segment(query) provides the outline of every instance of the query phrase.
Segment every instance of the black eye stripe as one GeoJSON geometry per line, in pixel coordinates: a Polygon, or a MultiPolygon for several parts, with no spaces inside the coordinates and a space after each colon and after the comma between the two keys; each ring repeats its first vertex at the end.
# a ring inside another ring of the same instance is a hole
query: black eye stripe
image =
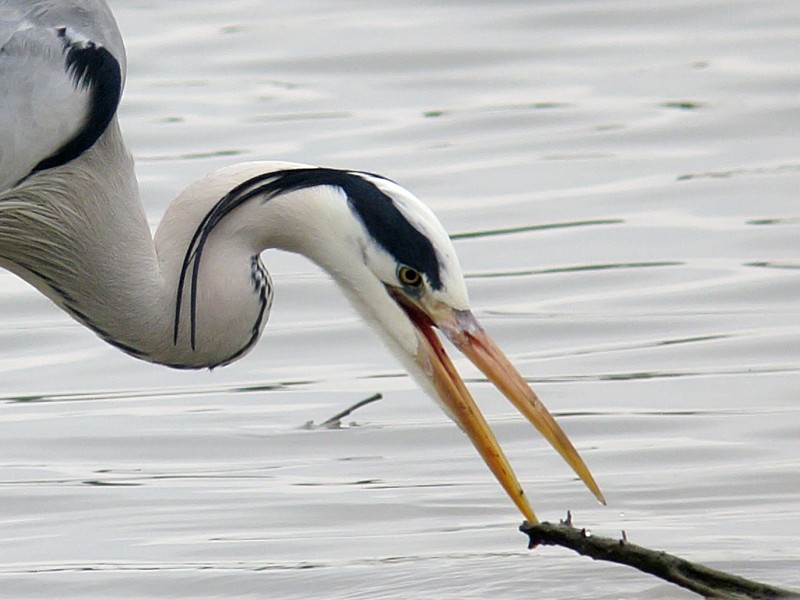
{"type": "Polygon", "coordinates": [[[425,276],[432,289],[439,290],[442,286],[439,258],[431,240],[413,226],[397,207],[389,196],[366,178],[365,174],[349,173],[348,177],[340,179],[337,183],[346,193],[350,207],[362,222],[374,240],[398,261],[401,265],[413,265],[412,269],[425,276]]]}

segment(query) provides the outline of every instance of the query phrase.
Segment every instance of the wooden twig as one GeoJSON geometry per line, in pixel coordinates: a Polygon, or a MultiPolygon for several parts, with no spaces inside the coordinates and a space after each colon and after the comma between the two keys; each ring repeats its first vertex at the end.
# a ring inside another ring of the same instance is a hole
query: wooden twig
{"type": "Polygon", "coordinates": [[[337,429],[341,427],[341,419],[349,415],[356,410],[366,405],[376,401],[382,399],[382,394],[376,392],[375,394],[356,403],[344,410],[336,414],[325,421],[318,425],[315,425],[313,421],[310,421],[305,424],[304,428],[309,429],[328,428],[326,429],[337,429]]]}
{"type": "Polygon", "coordinates": [[[524,522],[519,529],[529,536],[529,549],[541,545],[556,545],[568,548],[591,559],[608,561],[630,566],[711,599],[736,599],[767,600],[800,599],[800,593],[749,580],[694,563],[662,551],[655,551],[629,542],[623,530],[621,539],[596,536],[584,529],[574,528],[569,512],[566,521],[556,524],[546,522],[534,524],[524,522]]]}

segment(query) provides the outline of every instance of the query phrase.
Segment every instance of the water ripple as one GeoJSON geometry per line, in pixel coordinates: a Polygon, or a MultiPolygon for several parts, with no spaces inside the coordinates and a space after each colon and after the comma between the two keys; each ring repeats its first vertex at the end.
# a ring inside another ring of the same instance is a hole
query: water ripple
{"type": "Polygon", "coordinates": [[[590,227],[600,225],[611,225],[624,223],[623,219],[593,219],[588,220],[530,225],[515,227],[456,233],[450,236],[452,240],[482,238],[496,236],[501,236],[534,231],[541,231],[581,227],[590,227]]]}

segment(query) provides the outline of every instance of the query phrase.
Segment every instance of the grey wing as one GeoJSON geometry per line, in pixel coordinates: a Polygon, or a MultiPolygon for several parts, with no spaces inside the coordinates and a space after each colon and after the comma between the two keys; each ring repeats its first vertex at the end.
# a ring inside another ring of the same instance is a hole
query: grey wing
{"type": "Polygon", "coordinates": [[[117,25],[106,3],[100,0],[0,0],[0,143],[0,192],[7,190],[32,173],[67,163],[92,146],[115,116],[124,80],[125,60],[124,49],[117,25]]]}

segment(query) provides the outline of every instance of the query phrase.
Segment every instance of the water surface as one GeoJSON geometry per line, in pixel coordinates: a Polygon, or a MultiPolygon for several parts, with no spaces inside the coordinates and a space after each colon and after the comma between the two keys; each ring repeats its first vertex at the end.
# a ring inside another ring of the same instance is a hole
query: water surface
{"type": "MultiPolygon", "coordinates": [[[[123,128],[138,162],[144,204],[154,228],[169,200],[194,178],[236,161],[275,158],[380,172],[403,183],[431,205],[455,237],[476,313],[562,422],[607,494],[609,507],[599,507],[555,455],[469,365],[459,362],[542,518],[557,519],[571,508],[577,523],[605,536],[625,530],[629,540],[775,584],[800,588],[800,303],[800,64],[797,60],[800,12],[797,2],[413,2],[150,2],[112,1],[128,47],[129,77],[121,112],[123,128]]],[[[352,312],[325,275],[300,258],[267,252],[277,294],[264,340],[244,361],[209,373],[172,371],[132,360],[96,339],[8,273],[0,273],[0,589],[4,598],[211,598],[216,597],[333,598],[693,598],[634,571],[596,563],[553,548],[527,552],[515,510],[462,435],[416,387],[352,312]],[[353,414],[340,431],[305,429],[375,391],[385,398],[353,414]]]]}

